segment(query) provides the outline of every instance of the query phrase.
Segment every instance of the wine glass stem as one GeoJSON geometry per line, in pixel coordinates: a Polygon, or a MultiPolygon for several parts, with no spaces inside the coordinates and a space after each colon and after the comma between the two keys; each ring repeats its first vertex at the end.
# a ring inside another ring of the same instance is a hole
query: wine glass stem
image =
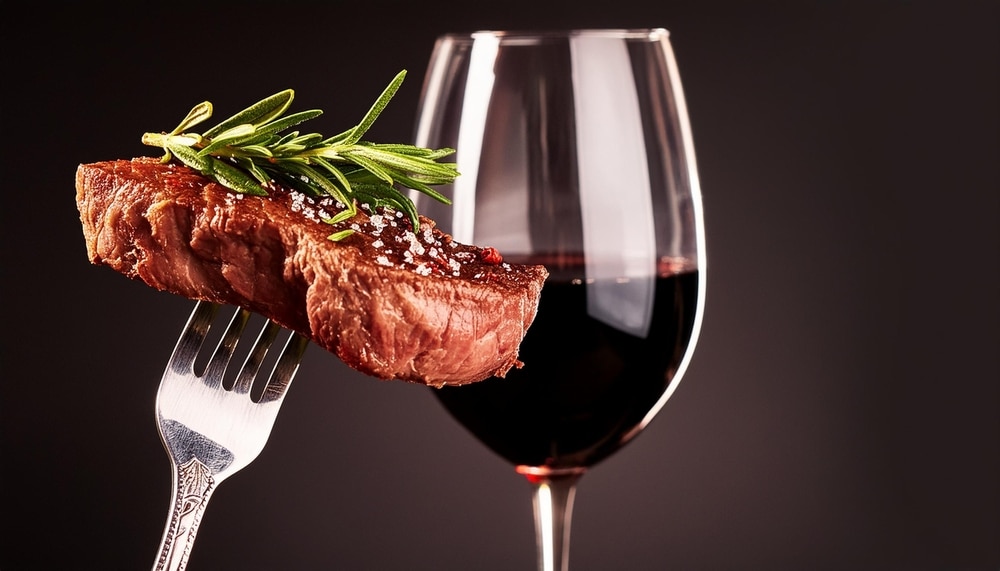
{"type": "Polygon", "coordinates": [[[532,485],[538,564],[538,571],[568,571],[570,530],[573,504],[576,488],[581,473],[558,475],[528,475],[528,481],[532,485]]]}

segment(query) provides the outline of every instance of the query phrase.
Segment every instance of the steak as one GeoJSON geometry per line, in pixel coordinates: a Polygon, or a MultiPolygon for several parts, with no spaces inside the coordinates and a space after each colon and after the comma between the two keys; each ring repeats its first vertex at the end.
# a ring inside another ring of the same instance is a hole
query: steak
{"type": "Polygon", "coordinates": [[[190,298],[246,308],[304,335],[358,371],[380,379],[395,379],[435,386],[465,384],[504,374],[522,364],[518,359],[519,344],[534,318],[546,271],[543,266],[504,263],[495,250],[458,243],[423,216],[417,233],[403,213],[361,206],[357,216],[334,226],[323,221],[344,207],[331,199],[318,199],[283,188],[271,188],[267,197],[237,194],[185,166],[145,157],[78,165],[76,176],[77,202],[90,262],[108,267],[159,290],[190,298]],[[353,228],[354,233],[336,242],[328,238],[333,232],[353,228]]]}

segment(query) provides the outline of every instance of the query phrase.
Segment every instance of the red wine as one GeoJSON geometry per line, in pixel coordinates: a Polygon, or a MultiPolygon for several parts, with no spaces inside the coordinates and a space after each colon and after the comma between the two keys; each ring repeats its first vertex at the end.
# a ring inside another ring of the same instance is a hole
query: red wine
{"type": "Polygon", "coordinates": [[[549,470],[576,469],[590,467],[620,449],[667,389],[691,339],[697,304],[698,272],[687,272],[656,278],[650,328],[644,338],[623,331],[588,315],[587,284],[550,278],[543,288],[536,317],[521,346],[520,357],[526,366],[510,371],[505,378],[493,378],[466,386],[433,389],[437,397],[453,417],[493,451],[520,468],[534,467],[549,470]]]}

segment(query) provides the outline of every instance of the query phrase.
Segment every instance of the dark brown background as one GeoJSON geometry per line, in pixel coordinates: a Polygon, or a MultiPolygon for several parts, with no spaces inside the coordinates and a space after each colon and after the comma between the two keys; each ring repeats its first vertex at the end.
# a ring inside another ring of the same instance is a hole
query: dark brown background
{"type": "MultiPolygon", "coordinates": [[[[708,223],[709,295],[702,338],[687,378],[644,435],[582,479],[573,528],[573,570],[982,570],[1000,568],[998,350],[998,13],[995,2],[617,2],[571,2],[298,3],[289,11],[270,4],[61,8],[41,3],[5,14],[0,25],[4,81],[2,121],[2,339],[0,343],[0,567],[5,571],[78,568],[126,570],[150,568],[166,513],[171,474],[153,422],[153,399],[163,365],[192,304],[88,264],[73,198],[73,174],[78,163],[156,153],[138,142],[142,131],[171,129],[194,103],[210,99],[221,117],[284,87],[297,89],[296,109],[325,108],[312,129],[331,134],[354,124],[397,70],[411,71],[402,90],[371,133],[373,139],[409,141],[425,65],[437,33],[485,28],[666,27],[672,32],[693,124],[708,223]]],[[[288,569],[527,570],[535,561],[528,484],[449,419],[424,388],[363,378],[313,346],[261,458],[221,486],[207,511],[189,569],[288,569]]]]}

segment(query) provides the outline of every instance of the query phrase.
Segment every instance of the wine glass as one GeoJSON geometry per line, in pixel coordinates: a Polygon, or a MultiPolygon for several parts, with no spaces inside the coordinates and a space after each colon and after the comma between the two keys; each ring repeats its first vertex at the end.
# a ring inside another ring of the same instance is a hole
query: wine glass
{"type": "Polygon", "coordinates": [[[688,118],[672,47],[665,29],[588,30],[536,32],[492,31],[438,36],[423,84],[416,128],[416,145],[454,148],[460,177],[443,190],[454,202],[449,206],[414,195],[418,209],[461,242],[497,248],[507,262],[544,264],[550,273],[541,294],[537,315],[521,346],[522,368],[472,385],[432,389],[444,408],[479,440],[515,467],[532,486],[539,570],[567,570],[571,512],[580,475],[627,444],[650,422],[677,386],[690,359],[702,319],[705,285],[705,252],[700,193],[688,118]]]}

